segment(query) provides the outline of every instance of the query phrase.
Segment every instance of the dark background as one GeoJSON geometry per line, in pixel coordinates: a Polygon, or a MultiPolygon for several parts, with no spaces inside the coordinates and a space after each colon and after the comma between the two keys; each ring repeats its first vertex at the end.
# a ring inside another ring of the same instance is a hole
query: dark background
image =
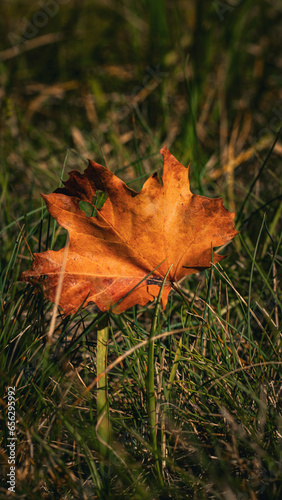
{"type": "MultiPolygon", "coordinates": [[[[51,0],[40,3],[3,0],[0,7],[1,39],[0,65],[1,104],[0,131],[2,181],[8,190],[9,215],[18,216],[20,211],[28,209],[32,190],[32,203],[36,203],[39,192],[56,188],[67,148],[71,148],[66,165],[67,170],[77,165],[83,169],[84,163],[75,153],[107,164],[128,181],[162,167],[158,151],[165,143],[183,164],[193,161],[192,181],[196,190],[222,193],[231,209],[236,209],[258,169],[257,155],[262,159],[273,142],[282,121],[281,94],[281,6],[279,1],[198,2],[194,1],[99,1],[51,0]]],[[[269,184],[270,179],[262,177],[266,197],[275,197],[275,184],[269,184]]],[[[276,152],[280,157],[282,147],[277,145],[276,152]]],[[[133,186],[140,188],[143,180],[133,186]]]]}

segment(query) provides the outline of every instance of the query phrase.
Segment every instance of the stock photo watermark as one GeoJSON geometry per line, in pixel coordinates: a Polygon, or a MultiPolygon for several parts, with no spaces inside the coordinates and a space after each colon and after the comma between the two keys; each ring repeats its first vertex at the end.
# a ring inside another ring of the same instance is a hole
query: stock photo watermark
{"type": "Polygon", "coordinates": [[[226,13],[232,13],[236,7],[237,7],[242,4],[244,0],[229,0],[225,2],[218,0],[213,1],[213,5],[221,21],[223,21],[226,13]]]}
{"type": "Polygon", "coordinates": [[[8,387],[7,400],[8,400],[7,404],[8,408],[7,415],[7,425],[8,431],[7,446],[8,462],[9,470],[7,473],[7,490],[16,493],[16,443],[17,439],[16,434],[16,410],[15,391],[15,387],[8,387]]]}
{"type": "Polygon", "coordinates": [[[20,52],[19,51],[19,46],[25,42],[34,38],[39,34],[41,29],[45,27],[48,23],[50,19],[57,15],[61,6],[68,4],[71,0],[40,0],[39,2],[40,8],[32,16],[30,20],[25,17],[21,19],[23,25],[20,34],[18,33],[11,32],[7,35],[10,42],[16,53],[20,52]]]}
{"type": "Polygon", "coordinates": [[[262,136],[267,135],[276,135],[281,127],[282,125],[282,112],[278,109],[273,107],[272,111],[273,115],[269,122],[269,126],[263,128],[258,132],[257,139],[260,139],[262,136]]]}
{"type": "MultiPolygon", "coordinates": [[[[127,103],[123,105],[120,104],[114,112],[115,117],[119,120],[123,120],[132,112],[139,102],[141,102],[162,83],[165,78],[170,74],[161,70],[160,64],[158,64],[154,67],[147,66],[145,69],[146,73],[141,84],[134,87],[129,93],[124,96],[127,101],[127,103]]],[[[115,120],[108,117],[100,122],[99,126],[99,130],[95,130],[95,139],[102,141],[105,132],[106,133],[112,126],[115,120]]],[[[86,130],[82,130],[83,138],[93,139],[93,133],[86,130]]]]}

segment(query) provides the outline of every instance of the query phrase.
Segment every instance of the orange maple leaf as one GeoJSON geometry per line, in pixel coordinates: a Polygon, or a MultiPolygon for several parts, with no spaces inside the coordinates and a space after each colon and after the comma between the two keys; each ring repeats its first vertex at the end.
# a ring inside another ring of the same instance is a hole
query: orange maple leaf
{"type": "MultiPolygon", "coordinates": [[[[64,249],[35,254],[35,259],[30,269],[21,274],[22,280],[41,285],[47,298],[54,303],[60,274],[63,266],[64,271],[59,303],[66,315],[76,312],[84,301],[84,306],[94,302],[103,312],[112,308],[114,312],[119,313],[136,304],[144,305],[153,300],[158,294],[165,275],[171,266],[162,294],[162,304],[165,308],[172,284],[190,274],[198,272],[211,266],[211,247],[218,247],[232,239],[237,233],[234,227],[234,214],[225,209],[221,198],[213,199],[191,193],[188,176],[188,169],[179,163],[165,146],[160,152],[164,157],[162,184],[155,173],[147,180],[139,193],[132,190],[108,169],[92,161],[82,175],[76,171],[72,171],[68,180],[64,184],[65,188],[58,189],[50,195],[42,195],[50,213],[69,234],[69,247],[64,263],[64,249]],[[107,193],[108,197],[102,208],[98,210],[96,216],[89,217],[79,208],[79,201],[85,201],[93,204],[93,197],[98,189],[107,193]]],[[[213,252],[213,263],[217,263],[225,257],[213,252]]]]}

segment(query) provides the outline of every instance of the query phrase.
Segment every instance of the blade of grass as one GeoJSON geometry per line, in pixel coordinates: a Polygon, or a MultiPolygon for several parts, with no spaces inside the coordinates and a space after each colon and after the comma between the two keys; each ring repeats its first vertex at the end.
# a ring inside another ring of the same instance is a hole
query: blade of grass
{"type": "Polygon", "coordinates": [[[147,389],[147,395],[148,413],[151,435],[151,442],[155,463],[155,467],[158,478],[161,485],[164,485],[161,467],[160,453],[158,449],[157,436],[156,409],[155,382],[154,377],[155,373],[154,368],[154,350],[155,346],[154,342],[157,329],[158,318],[161,307],[161,298],[166,279],[170,271],[171,267],[170,266],[165,276],[157,298],[149,339],[148,354],[148,366],[147,389]]]}
{"type": "Polygon", "coordinates": [[[280,134],[282,130],[282,126],[277,133],[276,137],[271,148],[266,157],[262,165],[261,166],[257,175],[254,179],[249,189],[248,193],[243,202],[238,214],[237,219],[237,223],[241,222],[241,220],[245,206],[255,186],[263,171],[266,166],[269,159],[272,153],[279,138],[280,134]]]}

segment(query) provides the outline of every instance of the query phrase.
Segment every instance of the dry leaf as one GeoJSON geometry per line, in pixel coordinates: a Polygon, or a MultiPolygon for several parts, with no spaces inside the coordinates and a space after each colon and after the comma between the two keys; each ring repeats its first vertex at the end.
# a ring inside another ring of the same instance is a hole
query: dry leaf
{"type": "MultiPolygon", "coordinates": [[[[59,303],[66,315],[76,312],[84,301],[84,307],[93,301],[103,312],[112,308],[114,312],[119,313],[136,304],[143,305],[157,297],[163,279],[171,265],[162,296],[162,305],[165,307],[172,284],[187,275],[211,267],[211,247],[221,246],[233,238],[237,233],[234,227],[234,215],[224,208],[222,198],[212,199],[190,193],[188,169],[179,163],[165,147],[160,151],[164,158],[162,184],[156,173],[148,179],[139,193],[132,190],[109,170],[91,160],[83,175],[76,171],[71,172],[69,180],[52,194],[43,196],[50,214],[69,232],[69,246],[59,303]],[[108,197],[102,208],[98,210],[96,216],[89,217],[80,209],[79,202],[83,200],[93,205],[93,198],[97,189],[107,193],[108,197]]],[[[54,302],[64,254],[64,249],[35,254],[35,259],[30,269],[21,274],[22,280],[41,285],[47,298],[54,302]]],[[[213,262],[216,263],[225,258],[213,252],[213,262]]]]}

